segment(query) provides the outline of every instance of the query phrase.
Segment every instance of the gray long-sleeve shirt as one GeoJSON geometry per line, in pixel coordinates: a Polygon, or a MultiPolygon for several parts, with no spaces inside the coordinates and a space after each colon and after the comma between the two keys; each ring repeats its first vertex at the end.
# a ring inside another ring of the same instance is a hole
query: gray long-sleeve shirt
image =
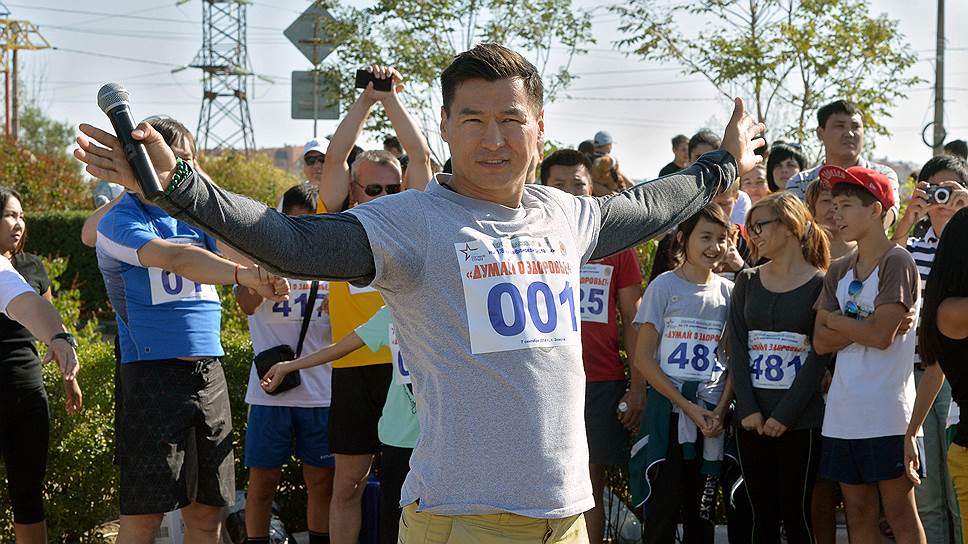
{"type": "MultiPolygon", "coordinates": [[[[308,216],[290,217],[251,199],[229,192],[194,174],[167,198],[159,198],[155,203],[175,217],[198,227],[235,248],[272,272],[291,278],[354,281],[367,285],[375,272],[366,231],[354,216],[346,212],[308,216]]],[[[620,193],[594,198],[601,210],[600,236],[592,258],[597,259],[616,253],[664,232],[697,212],[717,194],[729,186],[738,174],[734,158],[723,150],[703,154],[695,164],[675,174],[639,184],[620,193]]],[[[400,213],[412,213],[401,208],[400,213]]]]}
{"type": "Polygon", "coordinates": [[[535,518],[565,518],[593,508],[583,412],[585,379],[581,354],[579,270],[591,257],[612,254],[665,230],[694,213],[735,177],[735,163],[725,152],[707,154],[691,169],[602,199],[577,198],[550,187],[525,185],[520,205],[514,208],[465,196],[447,188],[450,176],[438,176],[424,192],[410,191],[384,197],[341,214],[291,218],[198,180],[190,181],[162,205],[287,277],[341,279],[374,285],[392,312],[400,351],[410,369],[421,433],[411,458],[411,470],[400,493],[403,506],[419,499],[419,509],[447,516],[509,512],[535,518]]]}
{"type": "MultiPolygon", "coordinates": [[[[789,389],[774,389],[755,387],[751,369],[764,375],[761,383],[769,383],[765,375],[769,367],[765,360],[751,361],[750,346],[750,331],[761,331],[799,334],[805,336],[807,341],[812,338],[816,313],[812,308],[823,287],[823,274],[819,272],[806,283],[790,291],[778,293],[767,290],[760,281],[760,268],[745,269],[737,274],[728,323],[729,368],[733,378],[732,382],[737,404],[737,423],[753,413],[760,412],[765,420],[772,417],[790,429],[819,428],[822,423],[824,405],[819,385],[829,362],[830,356],[819,356],[811,347],[789,389]]],[[[780,372],[790,372],[788,357],[782,357],[783,367],[772,371],[778,377],[780,372]]],[[[775,350],[765,352],[783,356],[784,352],[775,350]]]]}

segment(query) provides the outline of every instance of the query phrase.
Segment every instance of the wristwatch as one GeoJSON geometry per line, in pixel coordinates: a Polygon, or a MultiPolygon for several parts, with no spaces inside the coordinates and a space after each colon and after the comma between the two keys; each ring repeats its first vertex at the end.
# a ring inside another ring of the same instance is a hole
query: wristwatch
{"type": "Polygon", "coordinates": [[[50,342],[51,344],[54,340],[61,339],[65,340],[72,348],[77,349],[78,347],[78,342],[72,334],[68,332],[60,332],[52,337],[50,342]]]}

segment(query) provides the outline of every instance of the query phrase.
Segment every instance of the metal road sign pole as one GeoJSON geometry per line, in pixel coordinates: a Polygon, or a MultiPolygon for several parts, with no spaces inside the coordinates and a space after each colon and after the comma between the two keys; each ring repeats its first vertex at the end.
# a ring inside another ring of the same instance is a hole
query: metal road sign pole
{"type": "Polygon", "coordinates": [[[316,3],[314,3],[304,12],[285,30],[284,34],[312,65],[312,78],[307,78],[308,72],[293,72],[293,95],[292,116],[295,120],[308,118],[308,103],[304,102],[305,95],[302,86],[312,86],[312,113],[314,138],[318,136],[318,120],[321,116],[325,118],[338,118],[338,108],[331,104],[320,104],[322,62],[335,48],[338,44],[332,42],[332,37],[327,35],[325,24],[333,19],[329,12],[316,3]]]}

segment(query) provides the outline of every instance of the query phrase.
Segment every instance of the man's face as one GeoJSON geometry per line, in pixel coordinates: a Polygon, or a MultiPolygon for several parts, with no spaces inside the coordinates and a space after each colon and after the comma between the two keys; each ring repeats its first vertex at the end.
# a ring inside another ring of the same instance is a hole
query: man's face
{"type": "Polygon", "coordinates": [[[398,190],[401,183],[401,173],[391,165],[365,161],[356,166],[357,182],[351,181],[350,193],[352,201],[362,204],[388,194],[386,189],[389,185],[398,190]]]}
{"type": "Polygon", "coordinates": [[[863,120],[860,114],[833,113],[827,120],[825,126],[817,128],[817,133],[824,146],[827,157],[856,159],[860,154],[864,144],[864,131],[863,120]]]}
{"type": "Polygon", "coordinates": [[[324,156],[323,154],[317,151],[310,151],[303,157],[303,172],[306,179],[311,182],[315,183],[319,183],[322,179],[324,156]]]}
{"type": "Polygon", "coordinates": [[[864,206],[863,202],[856,196],[838,195],[833,197],[835,227],[839,232],[843,240],[850,241],[856,241],[866,236],[870,228],[881,228],[880,214],[882,209],[880,205],[876,203],[870,206],[864,206]]]}
{"type": "Polygon", "coordinates": [[[612,152],[613,144],[611,143],[595,146],[595,152],[603,154],[609,154],[612,152]]]}
{"type": "Polygon", "coordinates": [[[543,111],[538,111],[528,96],[521,78],[490,81],[479,79],[466,80],[457,87],[449,112],[442,108],[441,130],[443,140],[449,144],[454,175],[483,191],[514,193],[524,181],[537,153],[539,139],[544,137],[543,111]]]}
{"type": "Polygon", "coordinates": [[[576,196],[586,196],[591,195],[591,176],[587,169],[583,164],[571,166],[556,165],[550,166],[550,171],[547,180],[547,185],[561,190],[576,196]]]}
{"type": "Polygon", "coordinates": [[[681,143],[673,148],[675,159],[675,164],[685,164],[689,162],[688,145],[688,141],[681,143]]]}
{"type": "MultiPolygon", "coordinates": [[[[927,213],[933,225],[937,227],[942,227],[949,221],[956,211],[956,208],[944,205],[933,205],[928,207],[927,213]]],[[[940,185],[944,182],[949,181],[953,181],[961,184],[960,178],[956,172],[947,169],[936,172],[926,180],[931,186],[940,185]]]]}
{"type": "MultiPolygon", "coordinates": [[[[689,157],[689,163],[695,163],[702,154],[716,150],[713,146],[706,144],[698,144],[693,150],[689,157]]],[[[687,153],[688,151],[688,142],[687,145],[687,153]]]]}

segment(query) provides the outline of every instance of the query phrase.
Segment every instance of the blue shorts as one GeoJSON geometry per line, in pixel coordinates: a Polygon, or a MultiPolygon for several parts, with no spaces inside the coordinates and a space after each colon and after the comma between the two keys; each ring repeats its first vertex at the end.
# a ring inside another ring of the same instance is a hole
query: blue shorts
{"type": "MultiPolygon", "coordinates": [[[[823,436],[821,464],[821,476],[825,479],[853,485],[867,484],[895,479],[906,474],[903,464],[904,454],[904,435],[859,439],[842,439],[823,436]]],[[[926,478],[926,463],[923,438],[917,437],[920,461],[919,476],[926,478]]]]}
{"type": "Polygon", "coordinates": [[[329,408],[325,407],[312,408],[251,405],[249,411],[245,447],[245,465],[250,468],[276,469],[285,465],[290,461],[295,439],[295,456],[306,465],[321,468],[329,468],[334,466],[334,458],[329,449],[328,440],[328,426],[329,408]]]}

